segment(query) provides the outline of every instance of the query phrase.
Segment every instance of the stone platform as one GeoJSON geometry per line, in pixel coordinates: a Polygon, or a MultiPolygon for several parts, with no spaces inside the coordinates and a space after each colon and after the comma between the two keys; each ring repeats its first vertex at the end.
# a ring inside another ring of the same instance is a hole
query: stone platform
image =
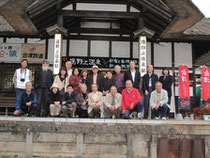
{"type": "MultiPolygon", "coordinates": [[[[129,120],[115,119],[117,120],[109,119],[90,119],[42,118],[4,117],[0,117],[0,154],[17,155],[20,157],[25,157],[29,158],[34,157],[53,157],[86,158],[159,158],[163,158],[157,150],[161,150],[159,146],[161,144],[161,140],[171,140],[180,139],[189,142],[189,141],[195,143],[198,139],[203,140],[204,150],[198,152],[194,152],[194,154],[202,152],[206,158],[210,158],[210,122],[206,121],[182,121],[168,120],[164,121],[160,120],[129,120]]],[[[183,152],[180,158],[184,158],[183,152]]],[[[202,158],[202,154],[198,157],[202,158]]]]}

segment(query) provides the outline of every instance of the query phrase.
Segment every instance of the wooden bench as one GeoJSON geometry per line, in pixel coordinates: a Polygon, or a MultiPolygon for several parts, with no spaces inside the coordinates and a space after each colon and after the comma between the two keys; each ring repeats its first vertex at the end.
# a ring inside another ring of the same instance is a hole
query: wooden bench
{"type": "Polygon", "coordinates": [[[1,108],[5,108],[5,112],[1,112],[1,114],[6,114],[4,115],[8,116],[8,114],[12,114],[8,112],[10,111],[7,109],[11,108],[15,108],[16,104],[16,98],[14,97],[0,97],[0,106],[1,108]]]}

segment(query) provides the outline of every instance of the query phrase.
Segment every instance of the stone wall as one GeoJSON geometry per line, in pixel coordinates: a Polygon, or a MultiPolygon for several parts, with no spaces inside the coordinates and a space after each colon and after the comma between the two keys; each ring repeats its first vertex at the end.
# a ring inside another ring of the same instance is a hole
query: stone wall
{"type": "Polygon", "coordinates": [[[73,119],[46,121],[36,121],[36,117],[34,120],[0,120],[0,154],[17,155],[20,157],[25,157],[29,158],[34,157],[59,157],[59,156],[75,158],[157,158],[157,139],[162,137],[171,138],[181,138],[185,137],[190,138],[205,138],[205,152],[206,158],[210,158],[210,123],[202,121],[150,121],[128,120],[102,120],[104,119],[96,120],[86,119],[82,120],[73,119]]]}

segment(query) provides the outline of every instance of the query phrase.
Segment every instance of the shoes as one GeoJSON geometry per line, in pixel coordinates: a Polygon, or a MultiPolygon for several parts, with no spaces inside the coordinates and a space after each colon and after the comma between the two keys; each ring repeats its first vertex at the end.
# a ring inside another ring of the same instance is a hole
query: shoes
{"type": "Polygon", "coordinates": [[[142,113],[140,111],[137,115],[138,118],[141,119],[142,119],[142,113]]]}
{"type": "Polygon", "coordinates": [[[162,117],[162,120],[166,120],[166,117],[162,117]]]}
{"type": "Polygon", "coordinates": [[[156,120],[159,120],[160,119],[160,115],[159,117],[155,117],[156,120]]]}

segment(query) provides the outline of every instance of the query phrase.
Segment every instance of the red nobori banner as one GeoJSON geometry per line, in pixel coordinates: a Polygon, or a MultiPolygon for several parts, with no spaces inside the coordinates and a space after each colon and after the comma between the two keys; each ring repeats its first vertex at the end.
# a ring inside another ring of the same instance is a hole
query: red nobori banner
{"type": "Polygon", "coordinates": [[[202,100],[207,101],[209,98],[210,100],[210,68],[206,67],[202,67],[202,100]]]}
{"type": "Polygon", "coordinates": [[[189,98],[190,100],[190,92],[189,81],[189,77],[188,66],[184,65],[180,65],[179,68],[179,94],[181,99],[184,99],[189,98]]]}

